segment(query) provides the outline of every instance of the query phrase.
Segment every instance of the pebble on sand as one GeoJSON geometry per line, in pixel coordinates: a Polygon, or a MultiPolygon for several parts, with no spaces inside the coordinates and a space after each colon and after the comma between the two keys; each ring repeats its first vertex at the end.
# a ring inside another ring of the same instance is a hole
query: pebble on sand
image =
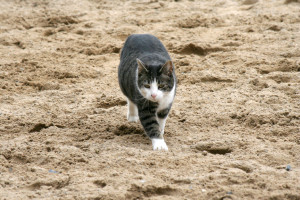
{"type": "Polygon", "coordinates": [[[52,173],[59,173],[59,172],[51,169],[47,172],[52,173]]]}

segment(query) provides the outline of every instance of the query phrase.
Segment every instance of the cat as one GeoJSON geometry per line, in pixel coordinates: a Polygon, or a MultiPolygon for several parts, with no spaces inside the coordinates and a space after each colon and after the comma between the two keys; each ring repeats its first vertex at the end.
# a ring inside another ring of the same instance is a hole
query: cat
{"type": "Polygon", "coordinates": [[[131,122],[135,122],[140,121],[148,137],[151,138],[153,150],[169,150],[163,138],[165,124],[175,96],[176,90],[176,77],[173,63],[166,49],[159,39],[152,35],[148,34],[133,34],[127,38],[121,52],[120,61],[118,72],[119,85],[123,93],[127,98],[128,108],[127,119],[131,122]]]}

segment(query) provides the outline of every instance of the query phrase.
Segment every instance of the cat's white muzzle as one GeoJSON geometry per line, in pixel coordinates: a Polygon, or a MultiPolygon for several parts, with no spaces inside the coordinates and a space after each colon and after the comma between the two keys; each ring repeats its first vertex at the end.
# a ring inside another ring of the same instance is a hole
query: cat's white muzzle
{"type": "Polygon", "coordinates": [[[151,101],[156,102],[160,102],[163,97],[163,92],[158,90],[157,89],[156,93],[154,93],[150,90],[152,89],[142,88],[141,91],[141,95],[142,93],[143,97],[151,101]]]}

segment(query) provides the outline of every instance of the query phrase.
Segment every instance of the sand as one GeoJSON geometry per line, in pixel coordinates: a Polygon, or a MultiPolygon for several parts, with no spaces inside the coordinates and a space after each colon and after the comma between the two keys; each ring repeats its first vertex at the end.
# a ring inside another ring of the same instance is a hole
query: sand
{"type": "Polygon", "coordinates": [[[232,0],[195,1],[181,0],[175,1],[149,0],[121,1],[99,0],[10,0],[1,0],[0,7],[0,199],[95,199],[267,199],[274,200],[289,199],[293,200],[300,199],[300,7],[299,1],[249,0],[242,1],[232,0]],[[150,140],[144,135],[140,124],[126,122],[126,99],[120,91],[117,79],[117,71],[120,51],[126,38],[132,33],[150,33],[158,37],[167,48],[174,62],[178,79],[177,94],[165,128],[165,139],[170,151],[153,151],[150,140]]]}

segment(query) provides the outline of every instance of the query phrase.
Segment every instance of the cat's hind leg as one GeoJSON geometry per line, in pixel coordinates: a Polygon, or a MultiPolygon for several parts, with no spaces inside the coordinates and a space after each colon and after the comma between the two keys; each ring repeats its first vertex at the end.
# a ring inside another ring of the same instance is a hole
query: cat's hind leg
{"type": "Polygon", "coordinates": [[[129,122],[137,122],[139,120],[138,113],[138,109],[136,105],[128,99],[127,98],[128,108],[127,118],[129,122]]]}

